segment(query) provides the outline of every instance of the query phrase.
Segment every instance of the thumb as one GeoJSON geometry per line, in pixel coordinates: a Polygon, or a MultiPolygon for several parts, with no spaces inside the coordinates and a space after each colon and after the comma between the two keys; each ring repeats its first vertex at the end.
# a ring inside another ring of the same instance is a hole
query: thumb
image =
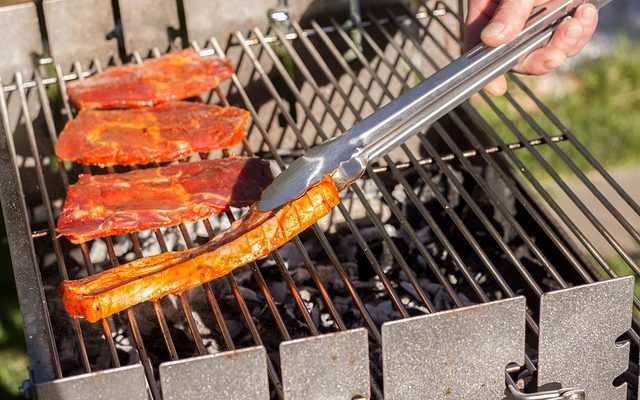
{"type": "Polygon", "coordinates": [[[495,47],[509,42],[516,38],[523,28],[531,13],[535,0],[502,0],[498,6],[495,13],[490,22],[481,32],[480,37],[482,41],[488,46],[495,47]]]}

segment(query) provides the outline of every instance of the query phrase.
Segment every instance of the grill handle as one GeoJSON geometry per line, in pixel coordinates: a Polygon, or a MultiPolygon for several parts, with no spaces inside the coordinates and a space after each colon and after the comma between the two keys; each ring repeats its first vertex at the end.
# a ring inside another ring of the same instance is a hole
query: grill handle
{"type": "MultiPolygon", "coordinates": [[[[581,389],[569,388],[562,388],[554,390],[537,392],[538,393],[525,393],[520,391],[509,373],[509,367],[507,367],[507,373],[505,374],[506,380],[506,384],[513,398],[519,400],[585,400],[586,396],[585,391],[581,389]]],[[[517,364],[510,364],[515,368],[516,372],[519,368],[517,364]]]]}
{"type": "Polygon", "coordinates": [[[551,391],[547,391],[535,393],[525,393],[521,392],[513,385],[509,384],[509,390],[514,398],[520,400],[585,400],[585,392],[579,389],[565,388],[551,391]]]}

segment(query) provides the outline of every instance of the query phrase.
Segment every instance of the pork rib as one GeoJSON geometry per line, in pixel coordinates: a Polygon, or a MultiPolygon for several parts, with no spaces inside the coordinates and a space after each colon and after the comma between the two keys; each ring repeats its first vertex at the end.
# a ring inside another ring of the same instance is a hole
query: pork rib
{"type": "Polygon", "coordinates": [[[227,230],[202,246],[178,252],[170,252],[147,258],[140,259],[82,279],[62,282],[61,289],[64,306],[70,315],[84,318],[93,322],[145,301],[158,299],[169,294],[176,294],[227,274],[235,269],[260,258],[284,244],[325,215],[339,202],[339,194],[331,177],[325,177],[320,183],[311,188],[301,197],[289,203],[278,210],[264,213],[254,204],[247,213],[227,230]]]}
{"type": "Polygon", "coordinates": [[[81,175],[77,183],[69,187],[67,197],[57,224],[57,231],[74,243],[81,243],[94,238],[170,226],[183,222],[192,222],[226,210],[230,207],[246,207],[258,200],[262,191],[272,180],[269,164],[256,158],[231,157],[223,159],[209,160],[141,170],[118,174],[96,175],[81,175]]]}
{"type": "Polygon", "coordinates": [[[105,109],[147,107],[169,101],[185,99],[199,95],[218,86],[220,82],[230,78],[233,72],[230,62],[215,56],[202,57],[192,49],[186,49],[181,51],[169,53],[159,58],[147,61],[141,64],[131,64],[110,68],[87,79],[70,82],[67,86],[67,91],[71,100],[78,109],[105,109]]]}
{"type": "Polygon", "coordinates": [[[246,133],[246,125],[250,116],[247,111],[238,108],[179,101],[144,109],[100,111],[91,110],[79,112],[77,118],[67,123],[55,147],[55,153],[60,159],[85,164],[95,164],[103,166],[142,164],[178,160],[196,152],[204,152],[232,147],[240,142],[246,133]]]}

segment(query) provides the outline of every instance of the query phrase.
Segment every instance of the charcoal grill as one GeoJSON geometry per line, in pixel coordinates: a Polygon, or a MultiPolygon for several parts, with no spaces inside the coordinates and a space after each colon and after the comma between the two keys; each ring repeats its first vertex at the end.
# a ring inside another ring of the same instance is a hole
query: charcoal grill
{"type": "MultiPolygon", "coordinates": [[[[203,54],[229,57],[237,68],[232,80],[198,100],[244,107],[253,115],[248,137],[235,152],[269,159],[278,171],[311,146],[343,131],[460,55],[462,2],[308,1],[274,3],[255,0],[239,3],[198,0],[45,0],[42,5],[24,4],[0,8],[0,77],[0,130],[1,198],[30,358],[30,379],[22,386],[26,396],[50,399],[106,398],[111,399],[421,398],[638,399],[638,321],[632,317],[640,302],[633,290],[634,277],[620,277],[607,260],[616,253],[636,276],[640,269],[630,250],[639,244],[640,207],[519,77],[511,76],[512,86],[503,103],[482,94],[455,109],[404,146],[368,168],[365,178],[343,194],[342,202],[332,214],[268,257],[202,287],[133,308],[92,325],[64,313],[56,288],[63,279],[81,277],[145,255],[202,244],[240,215],[240,209],[194,224],[97,240],[76,247],[55,235],[54,226],[69,184],[80,174],[113,172],[58,162],[52,148],[64,123],[75,116],[64,87],[67,82],[91,76],[105,67],[159,56],[169,50],[190,45],[203,54]],[[581,156],[595,172],[586,174],[574,159],[581,156]],[[479,108],[497,119],[489,125],[479,108]],[[556,166],[561,164],[570,174],[561,175],[556,166]],[[539,164],[531,171],[524,159],[539,164]],[[576,213],[588,223],[576,224],[576,213]]],[[[226,152],[193,157],[226,157],[226,152]]]]}

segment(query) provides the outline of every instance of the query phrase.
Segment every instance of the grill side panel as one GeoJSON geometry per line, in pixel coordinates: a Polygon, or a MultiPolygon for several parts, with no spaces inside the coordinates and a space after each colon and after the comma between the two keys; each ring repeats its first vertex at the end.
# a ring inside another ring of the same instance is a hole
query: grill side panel
{"type": "Polygon", "coordinates": [[[16,154],[8,112],[4,93],[0,89],[0,112],[2,119],[0,126],[0,183],[4,189],[0,191],[0,200],[6,228],[20,308],[23,315],[25,335],[27,339],[27,349],[31,363],[30,370],[30,377],[36,382],[46,382],[62,375],[57,361],[57,351],[51,328],[49,313],[31,236],[31,230],[24,196],[24,192],[17,168],[16,154]]]}

